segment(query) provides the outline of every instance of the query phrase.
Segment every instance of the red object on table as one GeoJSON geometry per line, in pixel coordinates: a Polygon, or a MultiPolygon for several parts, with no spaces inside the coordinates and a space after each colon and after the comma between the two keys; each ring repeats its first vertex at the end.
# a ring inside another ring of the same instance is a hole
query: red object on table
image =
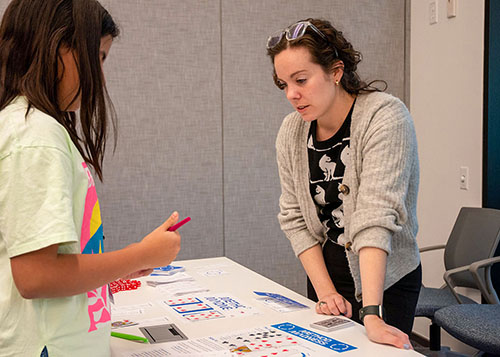
{"type": "Polygon", "coordinates": [[[137,280],[127,280],[119,279],[115,281],[110,283],[110,288],[112,293],[114,294],[121,291],[134,290],[135,290],[141,286],[141,282],[137,280]]]}

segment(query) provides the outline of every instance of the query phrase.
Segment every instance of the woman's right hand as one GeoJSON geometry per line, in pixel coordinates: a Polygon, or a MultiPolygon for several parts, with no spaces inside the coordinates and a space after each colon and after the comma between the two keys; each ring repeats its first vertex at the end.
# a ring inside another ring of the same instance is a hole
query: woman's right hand
{"type": "Polygon", "coordinates": [[[144,269],[151,269],[156,267],[165,266],[171,263],[176,257],[181,247],[181,235],[176,231],[167,231],[167,229],[176,223],[178,219],[178,213],[174,212],[164,223],[149,234],[138,244],[141,246],[143,256],[144,256],[145,265],[144,269]]]}
{"type": "Polygon", "coordinates": [[[385,323],[382,319],[377,316],[373,315],[369,315],[364,318],[363,322],[366,329],[367,334],[370,340],[377,343],[386,344],[395,346],[401,349],[414,349],[407,334],[404,333],[395,327],[389,325],[385,323]]]}
{"type": "Polygon", "coordinates": [[[349,301],[346,300],[340,293],[334,292],[321,297],[316,305],[316,312],[320,314],[333,315],[343,315],[349,318],[352,316],[352,307],[349,301]]]}

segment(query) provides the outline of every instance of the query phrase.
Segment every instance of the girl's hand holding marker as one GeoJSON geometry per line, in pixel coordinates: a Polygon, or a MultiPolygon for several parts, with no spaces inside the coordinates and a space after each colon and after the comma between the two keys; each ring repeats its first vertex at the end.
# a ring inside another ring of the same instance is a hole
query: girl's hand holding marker
{"type": "Polygon", "coordinates": [[[189,222],[191,219],[189,216],[181,221],[167,229],[169,231],[175,231],[181,227],[185,224],[189,222]]]}
{"type": "Polygon", "coordinates": [[[140,242],[132,244],[128,247],[137,249],[142,247],[140,254],[145,258],[141,259],[149,265],[141,270],[139,270],[121,278],[123,279],[131,279],[140,277],[150,275],[155,267],[168,265],[174,260],[181,248],[181,236],[176,230],[189,221],[190,217],[185,219],[180,222],[176,223],[178,219],[178,213],[174,212],[164,223],[149,234],[140,242]]]}
{"type": "Polygon", "coordinates": [[[174,212],[163,224],[149,234],[140,243],[145,249],[145,254],[149,256],[146,261],[152,270],[155,267],[167,265],[174,260],[181,248],[181,239],[180,234],[176,231],[169,230],[173,228],[175,229],[178,218],[178,212],[174,212]]]}

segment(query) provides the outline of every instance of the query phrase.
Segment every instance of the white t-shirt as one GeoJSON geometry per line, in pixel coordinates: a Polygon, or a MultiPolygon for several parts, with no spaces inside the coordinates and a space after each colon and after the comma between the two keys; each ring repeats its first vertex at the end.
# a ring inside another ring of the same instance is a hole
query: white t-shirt
{"type": "Polygon", "coordinates": [[[10,258],[59,243],[58,253],[63,254],[102,253],[103,237],[99,205],[93,178],[82,157],[72,142],[66,130],[53,118],[32,107],[27,117],[27,99],[19,96],[0,113],[0,356],[38,356],[46,345],[50,357],[63,356],[108,356],[110,352],[110,311],[107,285],[86,293],[69,297],[26,300],[20,295],[13,281],[10,264],[10,258]]]}

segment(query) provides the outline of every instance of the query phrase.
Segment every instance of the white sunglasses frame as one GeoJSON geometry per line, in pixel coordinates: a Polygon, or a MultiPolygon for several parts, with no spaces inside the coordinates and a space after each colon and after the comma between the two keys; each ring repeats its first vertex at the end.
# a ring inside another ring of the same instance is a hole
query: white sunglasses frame
{"type": "Polygon", "coordinates": [[[335,52],[335,56],[338,57],[338,53],[335,47],[328,39],[325,34],[324,34],[313,24],[309,21],[299,21],[280,31],[279,31],[272,35],[268,37],[267,44],[267,49],[271,49],[277,46],[280,42],[284,34],[288,42],[289,41],[294,40],[301,38],[305,34],[308,27],[309,27],[321,37],[333,48],[335,52]],[[299,30],[300,35],[292,36],[290,33],[290,29],[295,27],[300,24],[305,25],[299,30]],[[270,43],[272,39],[276,39],[277,38],[276,42],[271,47],[270,43]]]}

